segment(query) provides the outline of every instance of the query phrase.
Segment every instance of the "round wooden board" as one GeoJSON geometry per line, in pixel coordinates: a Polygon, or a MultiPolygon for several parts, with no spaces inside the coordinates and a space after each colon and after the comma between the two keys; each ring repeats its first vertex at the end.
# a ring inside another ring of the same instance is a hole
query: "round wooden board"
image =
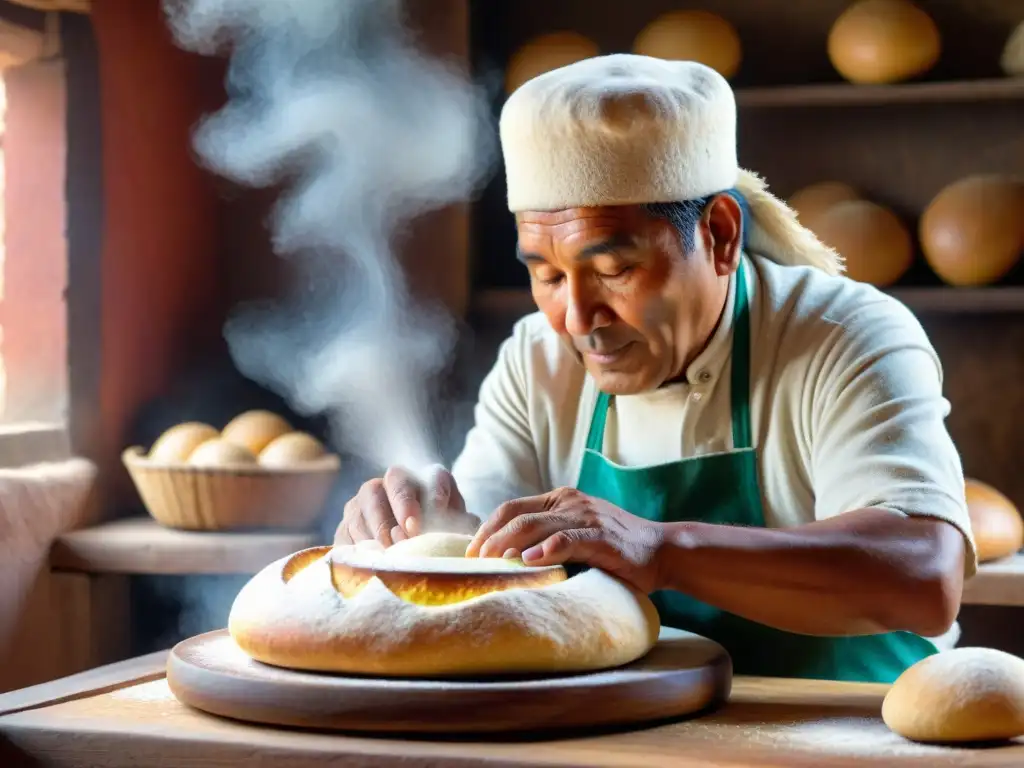
{"type": "Polygon", "coordinates": [[[256,723],[354,732],[443,733],[561,730],[581,727],[618,726],[680,717],[715,707],[727,701],[732,683],[732,661],[721,646],[707,638],[663,627],[658,644],[643,658],[627,666],[594,673],[530,678],[475,680],[428,680],[371,678],[331,675],[279,669],[253,661],[242,652],[224,629],[181,641],[170,653],[166,675],[170,689],[182,703],[215,715],[256,723]]]}

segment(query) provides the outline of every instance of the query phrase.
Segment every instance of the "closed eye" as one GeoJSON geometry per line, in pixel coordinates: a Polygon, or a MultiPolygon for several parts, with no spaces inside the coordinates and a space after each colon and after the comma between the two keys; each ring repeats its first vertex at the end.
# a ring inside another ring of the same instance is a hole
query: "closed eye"
{"type": "Polygon", "coordinates": [[[616,279],[623,278],[631,274],[635,269],[635,265],[628,265],[613,273],[602,273],[602,277],[609,279],[616,279]]]}

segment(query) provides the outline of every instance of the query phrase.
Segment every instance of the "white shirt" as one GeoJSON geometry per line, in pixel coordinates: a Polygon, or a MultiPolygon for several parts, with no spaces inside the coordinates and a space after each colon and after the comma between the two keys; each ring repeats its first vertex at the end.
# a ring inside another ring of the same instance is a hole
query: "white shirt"
{"type": "MultiPolygon", "coordinates": [[[[756,450],[764,515],[767,527],[791,527],[866,507],[882,507],[903,515],[946,519],[962,532],[968,545],[965,577],[976,572],[976,555],[966,506],[962,464],[944,422],[951,408],[942,391],[942,366],[920,323],[903,304],[870,286],[809,267],[780,266],[762,257],[746,257],[751,307],[751,427],[756,450]]],[[[539,312],[523,317],[500,348],[495,365],[482,383],[474,424],[452,471],[470,511],[485,519],[503,501],[576,484],[597,393],[593,380],[539,312]]],[[[604,441],[605,457],[623,466],[645,466],[732,449],[730,383],[734,276],[721,322],[705,350],[687,367],[686,382],[631,396],[615,396],[609,409],[604,441]]]]}

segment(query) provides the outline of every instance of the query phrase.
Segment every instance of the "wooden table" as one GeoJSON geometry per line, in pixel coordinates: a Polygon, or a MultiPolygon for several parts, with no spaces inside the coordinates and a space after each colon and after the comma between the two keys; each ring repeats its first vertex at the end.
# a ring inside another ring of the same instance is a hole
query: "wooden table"
{"type": "Polygon", "coordinates": [[[87,672],[67,679],[0,696],[0,766],[36,765],[171,768],[229,768],[248,763],[282,768],[350,765],[411,768],[431,766],[594,766],[737,768],[741,766],[930,766],[1024,766],[1024,742],[983,749],[934,747],[908,743],[888,731],[878,715],[887,686],[806,681],[736,678],[730,703],[719,711],[685,721],[628,731],[564,735],[554,740],[425,740],[355,737],[264,728],[215,718],[183,707],[170,695],[163,673],[166,653],[158,653],[87,672]]]}

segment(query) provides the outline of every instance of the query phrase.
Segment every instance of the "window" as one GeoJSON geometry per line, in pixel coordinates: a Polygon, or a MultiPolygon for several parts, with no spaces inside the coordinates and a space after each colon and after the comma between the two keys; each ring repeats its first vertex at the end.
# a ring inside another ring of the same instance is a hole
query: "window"
{"type": "Polygon", "coordinates": [[[68,455],[68,323],[65,296],[68,281],[66,187],[66,69],[52,42],[58,39],[42,13],[29,20],[43,23],[35,29],[0,18],[0,274],[0,466],[14,466],[68,455]]]}

